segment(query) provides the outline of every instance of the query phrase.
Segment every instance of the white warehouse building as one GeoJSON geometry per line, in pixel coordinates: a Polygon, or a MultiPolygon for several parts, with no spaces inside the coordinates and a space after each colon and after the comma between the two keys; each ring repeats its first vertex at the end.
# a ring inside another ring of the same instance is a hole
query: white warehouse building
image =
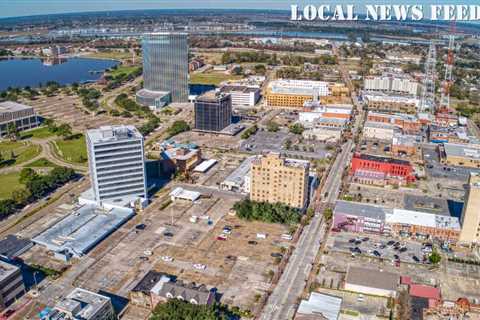
{"type": "Polygon", "coordinates": [[[243,107],[247,106],[250,107],[254,107],[260,98],[260,88],[256,87],[252,87],[236,85],[235,86],[225,86],[220,89],[222,93],[230,94],[232,102],[233,107],[243,107]]]}

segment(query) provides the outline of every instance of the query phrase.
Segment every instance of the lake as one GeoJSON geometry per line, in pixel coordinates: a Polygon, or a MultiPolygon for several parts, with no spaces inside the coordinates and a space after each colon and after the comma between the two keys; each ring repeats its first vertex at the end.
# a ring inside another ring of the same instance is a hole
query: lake
{"type": "Polygon", "coordinates": [[[102,75],[104,70],[119,64],[117,61],[109,60],[81,58],[59,59],[52,59],[44,60],[37,58],[29,59],[0,59],[0,92],[10,87],[21,88],[28,86],[36,87],[49,81],[54,81],[63,85],[75,83],[84,83],[98,80],[102,75]]]}

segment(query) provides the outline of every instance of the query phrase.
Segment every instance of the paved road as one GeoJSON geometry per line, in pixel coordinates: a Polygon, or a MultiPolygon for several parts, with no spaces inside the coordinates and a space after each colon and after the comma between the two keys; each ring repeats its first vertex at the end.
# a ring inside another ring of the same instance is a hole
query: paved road
{"type": "Polygon", "coordinates": [[[347,164],[351,154],[352,140],[343,145],[342,151],[336,159],[328,176],[325,184],[321,192],[322,195],[326,195],[316,208],[316,213],[310,224],[305,227],[284,272],[281,277],[279,282],[270,296],[264,309],[260,317],[263,320],[281,320],[290,319],[294,316],[296,308],[297,298],[301,296],[316,256],[320,247],[321,243],[326,235],[326,225],[323,219],[323,210],[337,198],[341,185],[343,172],[347,164]]]}

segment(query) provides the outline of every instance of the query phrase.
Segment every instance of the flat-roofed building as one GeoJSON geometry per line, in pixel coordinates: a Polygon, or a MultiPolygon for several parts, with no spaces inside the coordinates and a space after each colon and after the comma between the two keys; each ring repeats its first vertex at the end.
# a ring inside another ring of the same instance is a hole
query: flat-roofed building
{"type": "Polygon", "coordinates": [[[0,137],[3,137],[9,133],[9,126],[14,125],[17,131],[22,131],[37,127],[40,123],[39,117],[37,115],[33,107],[18,103],[10,101],[0,102],[0,137]]]}
{"type": "Polygon", "coordinates": [[[135,127],[130,125],[121,125],[117,126],[106,126],[87,131],[87,147],[92,187],[95,201],[99,204],[129,197],[133,199],[147,199],[147,193],[145,171],[144,142],[143,137],[135,127]]]}
{"type": "Polygon", "coordinates": [[[225,179],[219,186],[224,190],[234,191],[235,192],[250,193],[251,182],[250,179],[250,173],[253,161],[259,156],[250,156],[243,161],[238,168],[237,168],[229,175],[225,179]]]}
{"type": "Polygon", "coordinates": [[[480,174],[476,173],[471,173],[469,179],[468,187],[462,214],[461,219],[462,227],[460,235],[460,242],[469,245],[476,244],[476,245],[480,244],[480,174]]]}
{"type": "Polygon", "coordinates": [[[394,125],[400,129],[401,129],[404,134],[417,134],[421,132],[422,127],[422,123],[415,115],[403,114],[393,114],[381,113],[369,111],[367,117],[367,122],[373,122],[384,123],[394,125]]]}
{"type": "Polygon", "coordinates": [[[400,283],[400,276],[397,274],[375,269],[366,269],[368,268],[350,266],[347,270],[347,276],[346,274],[344,289],[350,291],[371,295],[387,297],[396,297],[398,287],[400,283]]]}
{"type": "Polygon", "coordinates": [[[418,94],[419,86],[419,82],[409,77],[404,75],[399,75],[385,74],[380,76],[366,76],[364,79],[364,89],[368,91],[379,91],[392,92],[403,93],[416,96],[418,94]]]}
{"type": "Polygon", "coordinates": [[[232,105],[234,107],[254,107],[260,98],[260,93],[261,91],[259,87],[254,87],[234,85],[228,85],[220,88],[221,92],[231,95],[232,105]]]}
{"type": "Polygon", "coordinates": [[[387,211],[392,210],[379,206],[377,206],[348,201],[338,200],[335,205],[333,217],[333,228],[350,232],[373,233],[381,234],[390,232],[390,229],[385,224],[385,216],[387,211]]]}
{"type": "Polygon", "coordinates": [[[418,146],[421,141],[421,137],[412,135],[404,135],[399,133],[395,133],[392,139],[392,144],[391,151],[394,156],[400,156],[404,155],[411,156],[416,155],[418,150],[418,146]]]}
{"type": "Polygon", "coordinates": [[[380,140],[391,141],[395,133],[400,130],[394,125],[388,123],[372,122],[368,121],[364,123],[363,131],[363,135],[364,139],[371,139],[380,140]]]}
{"type": "Polygon", "coordinates": [[[380,94],[367,93],[363,95],[369,110],[396,113],[398,112],[412,114],[416,113],[418,107],[420,102],[419,99],[410,97],[392,95],[380,94]]]}
{"type": "Polygon", "coordinates": [[[327,103],[343,102],[346,99],[340,99],[348,97],[349,93],[348,89],[344,84],[324,82],[325,81],[297,80],[275,80],[269,83],[265,99],[267,106],[273,107],[296,108],[303,108],[305,102],[318,100],[327,103]]]}
{"type": "Polygon", "coordinates": [[[76,288],[62,300],[56,304],[53,311],[49,315],[49,319],[87,320],[112,320],[117,319],[113,307],[111,300],[109,297],[99,294],[80,288],[76,288]]]}
{"type": "Polygon", "coordinates": [[[232,123],[232,102],[231,95],[218,92],[211,90],[196,98],[194,105],[195,130],[209,132],[220,132],[232,123]]]}
{"type": "Polygon", "coordinates": [[[440,153],[442,162],[446,164],[456,166],[460,166],[472,168],[480,168],[480,145],[476,144],[462,144],[444,143],[443,146],[440,146],[440,153]]]}
{"type": "Polygon", "coordinates": [[[308,300],[303,300],[301,301],[295,316],[295,320],[338,320],[340,313],[342,302],[342,298],[330,295],[320,293],[316,292],[312,292],[308,300]]]}
{"type": "Polygon", "coordinates": [[[306,139],[333,143],[337,142],[341,139],[343,128],[339,127],[317,126],[313,128],[309,128],[305,129],[302,133],[302,137],[306,139]]]}
{"type": "Polygon", "coordinates": [[[188,172],[192,170],[202,161],[201,150],[197,148],[192,149],[185,147],[180,147],[176,148],[167,148],[161,151],[160,155],[162,163],[162,169],[166,172],[176,172],[184,173],[188,172]]]}
{"type": "Polygon", "coordinates": [[[0,312],[2,311],[13,303],[21,296],[25,293],[25,288],[22,274],[20,268],[12,264],[7,263],[0,260],[0,312]]]}
{"type": "Polygon", "coordinates": [[[309,162],[300,160],[282,158],[279,153],[271,153],[254,160],[252,164],[251,173],[251,186],[250,199],[257,202],[282,203],[292,207],[301,209],[305,208],[308,202],[309,162]]]}

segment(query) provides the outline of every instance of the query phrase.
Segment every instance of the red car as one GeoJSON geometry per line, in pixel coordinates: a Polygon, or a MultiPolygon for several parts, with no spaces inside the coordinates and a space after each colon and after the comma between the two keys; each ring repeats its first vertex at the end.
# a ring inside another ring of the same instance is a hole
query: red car
{"type": "Polygon", "coordinates": [[[9,318],[9,317],[15,313],[15,311],[16,310],[10,309],[6,311],[0,316],[0,320],[5,320],[9,318]]]}
{"type": "Polygon", "coordinates": [[[223,235],[219,235],[218,237],[217,235],[217,240],[224,241],[228,240],[227,239],[227,237],[223,235]]]}

